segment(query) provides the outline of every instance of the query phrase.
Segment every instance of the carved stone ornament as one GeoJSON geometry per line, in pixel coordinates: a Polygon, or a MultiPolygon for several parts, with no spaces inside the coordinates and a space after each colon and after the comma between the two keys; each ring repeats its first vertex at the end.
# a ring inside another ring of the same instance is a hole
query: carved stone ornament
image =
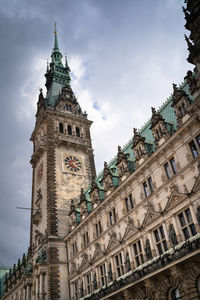
{"type": "Polygon", "coordinates": [[[130,173],[130,171],[128,167],[128,162],[126,154],[123,152],[120,146],[118,146],[117,162],[116,166],[117,164],[119,176],[120,178],[124,175],[128,173],[130,173]]]}
{"type": "Polygon", "coordinates": [[[153,259],[152,258],[152,254],[149,240],[148,238],[146,241],[145,253],[146,253],[147,260],[153,259]]]}
{"type": "Polygon", "coordinates": [[[172,245],[174,248],[178,243],[176,233],[173,225],[174,224],[170,224],[169,227],[169,238],[172,245]]]}
{"type": "Polygon", "coordinates": [[[96,290],[98,286],[97,285],[96,271],[93,275],[93,284],[94,290],[96,290]]]}
{"type": "Polygon", "coordinates": [[[145,139],[145,138],[141,136],[138,132],[136,128],[133,128],[134,135],[133,138],[133,147],[134,147],[140,142],[144,143],[145,139]]]}
{"type": "Polygon", "coordinates": [[[119,240],[117,239],[117,235],[115,231],[112,230],[109,234],[110,235],[110,239],[108,243],[108,245],[106,249],[106,253],[107,253],[118,247],[120,244],[119,240]]]}
{"type": "Polygon", "coordinates": [[[27,263],[24,269],[24,274],[27,275],[32,273],[33,269],[32,263],[27,263]]]}
{"type": "Polygon", "coordinates": [[[190,69],[187,73],[187,74],[184,79],[188,81],[187,82],[189,86],[189,90],[192,95],[195,91],[196,91],[198,87],[197,86],[197,81],[191,70],[190,69]]]}
{"type": "Polygon", "coordinates": [[[90,265],[89,261],[88,254],[84,252],[82,255],[82,260],[80,265],[79,270],[80,271],[89,266],[90,265]]]}
{"type": "Polygon", "coordinates": [[[92,200],[93,205],[96,204],[98,204],[100,202],[99,189],[99,188],[96,182],[94,177],[93,177],[90,191],[90,195],[92,200]]]}
{"type": "Polygon", "coordinates": [[[78,273],[77,272],[76,264],[73,260],[71,263],[70,274],[72,276],[78,273]]]}
{"type": "Polygon", "coordinates": [[[129,254],[127,251],[125,258],[125,262],[124,263],[126,271],[127,272],[129,272],[131,270],[131,266],[129,254]]]}
{"type": "Polygon", "coordinates": [[[113,188],[114,186],[113,187],[112,175],[111,171],[108,167],[107,163],[105,161],[104,163],[103,178],[103,183],[105,191],[109,191],[108,190],[113,188]]]}
{"type": "Polygon", "coordinates": [[[138,232],[138,229],[137,225],[136,227],[132,218],[128,217],[127,224],[127,226],[124,233],[122,240],[124,241],[128,239],[132,236],[138,232]]]}
{"type": "Polygon", "coordinates": [[[177,85],[173,83],[173,93],[172,98],[173,102],[173,106],[175,106],[183,97],[188,99],[188,96],[185,91],[177,87],[177,85]]]}
{"type": "Polygon", "coordinates": [[[95,243],[95,250],[92,258],[91,261],[93,263],[99,259],[100,258],[104,256],[104,254],[99,243],[97,243],[99,242],[95,243]]]}
{"type": "Polygon", "coordinates": [[[38,254],[35,261],[37,262],[35,263],[42,263],[46,262],[47,257],[46,252],[46,250],[45,249],[41,249],[38,253],[38,254]]]}

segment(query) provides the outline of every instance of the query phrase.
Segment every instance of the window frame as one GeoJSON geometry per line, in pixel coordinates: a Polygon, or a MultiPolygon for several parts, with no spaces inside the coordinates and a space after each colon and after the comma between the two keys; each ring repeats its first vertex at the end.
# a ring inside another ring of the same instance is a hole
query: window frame
{"type": "Polygon", "coordinates": [[[85,284],[87,294],[86,295],[90,294],[92,291],[92,279],[91,272],[87,272],[89,273],[85,274],[85,282],[86,286],[85,284]]]}
{"type": "Polygon", "coordinates": [[[126,198],[125,196],[124,203],[125,201],[126,212],[128,212],[134,208],[134,200],[132,194],[133,193],[129,194],[126,198]]]}
{"type": "Polygon", "coordinates": [[[84,247],[87,247],[88,246],[90,241],[89,240],[89,234],[87,230],[83,235],[83,243],[84,247]]]}
{"type": "Polygon", "coordinates": [[[102,224],[101,220],[97,220],[99,221],[95,224],[95,231],[96,237],[99,237],[102,233],[103,232],[102,228],[102,224]]]}
{"type": "Polygon", "coordinates": [[[144,194],[146,198],[150,196],[152,193],[153,195],[154,190],[153,179],[152,181],[152,176],[149,176],[145,181],[144,180],[142,184],[143,188],[144,194]]]}
{"type": "Polygon", "coordinates": [[[191,153],[192,153],[193,157],[194,158],[198,157],[200,154],[200,134],[198,134],[198,135],[192,138],[188,143],[189,148],[191,153]],[[194,144],[196,149],[195,149],[197,153],[197,156],[195,156],[190,144],[193,142],[194,144]]]}
{"type": "Polygon", "coordinates": [[[197,233],[190,209],[189,207],[178,214],[178,218],[180,227],[182,234],[183,238],[184,236],[185,241],[189,239],[191,237],[196,235],[197,233]],[[183,216],[182,221],[181,219],[181,215],[183,216]],[[189,221],[189,218],[191,218],[191,221],[189,221]],[[185,224],[182,223],[183,220],[185,224]],[[189,212],[189,215],[186,213],[189,212]]]}
{"type": "Polygon", "coordinates": [[[108,214],[109,214],[109,222],[110,226],[114,225],[117,221],[116,212],[115,207],[111,209],[108,214]]]}
{"type": "Polygon", "coordinates": [[[132,249],[135,262],[136,267],[137,267],[144,263],[144,253],[143,253],[141,240],[138,240],[132,244],[132,249]]]}
{"type": "Polygon", "coordinates": [[[166,234],[163,226],[161,224],[160,226],[153,230],[155,245],[159,256],[160,255],[161,255],[168,250],[167,242],[166,238],[166,234]]]}
{"type": "Polygon", "coordinates": [[[107,282],[107,278],[106,274],[107,276],[106,269],[106,264],[104,263],[99,266],[100,283],[101,287],[105,285],[107,282]]]}
{"type": "Polygon", "coordinates": [[[163,167],[165,174],[167,178],[167,179],[171,179],[172,178],[176,175],[178,174],[178,170],[176,161],[174,156],[170,156],[172,157],[169,157],[163,165],[163,167]]]}
{"type": "Polygon", "coordinates": [[[124,265],[123,261],[122,252],[117,253],[119,254],[115,254],[114,258],[115,264],[116,274],[117,278],[122,276],[123,274],[124,276],[124,265]]]}

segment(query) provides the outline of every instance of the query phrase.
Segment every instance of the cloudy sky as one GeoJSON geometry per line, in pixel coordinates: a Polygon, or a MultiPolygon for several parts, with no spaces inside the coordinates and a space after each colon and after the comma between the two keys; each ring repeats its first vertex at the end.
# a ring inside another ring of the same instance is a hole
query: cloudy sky
{"type": "Polygon", "coordinates": [[[184,39],[184,18],[181,7],[184,1],[175,0],[21,0],[0,0],[0,7],[0,101],[1,105],[0,114],[0,141],[1,145],[0,168],[0,264],[11,266],[27,249],[29,241],[29,229],[30,211],[16,210],[16,206],[30,207],[31,195],[31,175],[32,169],[29,163],[32,152],[32,146],[29,139],[34,126],[37,100],[40,87],[44,88],[45,79],[46,61],[50,56],[53,45],[53,23],[57,21],[59,45],[63,54],[67,54],[69,64],[72,71],[72,86],[82,108],[88,112],[89,119],[93,120],[92,135],[97,171],[102,169],[104,160],[109,161],[116,153],[118,144],[122,146],[132,137],[132,127],[140,128],[151,116],[151,106],[158,108],[172,92],[172,82],[178,84],[182,82],[187,70],[193,67],[186,62],[187,54],[187,48],[184,39]]]}

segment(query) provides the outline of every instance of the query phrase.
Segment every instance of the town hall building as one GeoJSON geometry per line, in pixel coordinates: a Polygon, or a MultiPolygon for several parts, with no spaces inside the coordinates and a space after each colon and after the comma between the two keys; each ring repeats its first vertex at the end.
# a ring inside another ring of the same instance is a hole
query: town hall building
{"type": "Polygon", "coordinates": [[[140,130],[134,129],[132,139],[122,149],[119,145],[117,154],[109,164],[105,162],[103,171],[96,177],[95,165],[90,133],[91,122],[80,106],[70,84],[70,69],[66,58],[63,64],[62,55],[59,49],[56,28],[54,34],[55,38],[53,52],[45,74],[47,92],[45,97],[41,89],[38,100],[35,127],[31,136],[33,144],[33,153],[30,161],[33,169],[32,184],[32,206],[29,249],[4,277],[3,300],[93,300],[97,299],[118,300],[190,300],[200,299],[200,2],[196,0],[185,0],[184,12],[186,21],[186,29],[190,31],[189,37],[185,37],[189,53],[188,60],[193,66],[193,70],[187,72],[181,85],[173,84],[173,95],[157,110],[152,106],[152,117],[140,130]]]}

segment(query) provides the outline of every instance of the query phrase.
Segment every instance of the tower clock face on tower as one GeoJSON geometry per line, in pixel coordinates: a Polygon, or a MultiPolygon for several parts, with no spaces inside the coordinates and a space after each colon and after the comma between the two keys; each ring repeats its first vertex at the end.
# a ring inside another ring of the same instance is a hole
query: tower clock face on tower
{"type": "Polygon", "coordinates": [[[80,161],[76,156],[70,155],[72,156],[68,156],[66,157],[64,162],[67,168],[71,171],[75,172],[79,172],[82,166],[80,161]]]}

